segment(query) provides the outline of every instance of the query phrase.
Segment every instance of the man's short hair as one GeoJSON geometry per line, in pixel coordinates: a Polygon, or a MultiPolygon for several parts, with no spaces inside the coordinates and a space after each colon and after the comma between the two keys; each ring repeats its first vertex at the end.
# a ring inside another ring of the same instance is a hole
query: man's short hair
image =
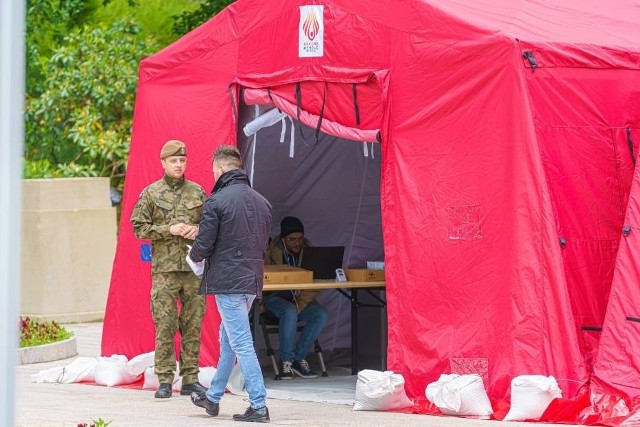
{"type": "Polygon", "coordinates": [[[235,168],[239,168],[242,167],[242,159],[239,151],[236,147],[228,145],[220,145],[216,150],[213,157],[213,162],[217,163],[217,164],[235,168]]]}

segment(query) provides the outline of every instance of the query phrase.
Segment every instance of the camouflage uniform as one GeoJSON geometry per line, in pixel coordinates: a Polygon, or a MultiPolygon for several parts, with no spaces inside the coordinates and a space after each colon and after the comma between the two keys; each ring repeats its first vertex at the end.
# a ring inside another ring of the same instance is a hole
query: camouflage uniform
{"type": "Polygon", "coordinates": [[[169,231],[170,226],[178,223],[199,224],[206,192],[199,185],[183,178],[175,179],[165,175],[163,179],[156,181],[143,190],[131,216],[134,232],[137,238],[152,240],[152,274],[151,311],[156,330],[155,347],[155,372],[158,376],[160,383],[172,383],[174,378],[175,364],[174,338],[176,331],[180,330],[181,338],[180,361],[180,374],[183,378],[183,384],[190,384],[198,381],[201,322],[205,311],[205,298],[197,294],[201,281],[191,270],[185,260],[187,249],[186,245],[193,242],[180,236],[171,235],[169,231]],[[182,307],[178,315],[177,302],[180,298],[182,307]]]}

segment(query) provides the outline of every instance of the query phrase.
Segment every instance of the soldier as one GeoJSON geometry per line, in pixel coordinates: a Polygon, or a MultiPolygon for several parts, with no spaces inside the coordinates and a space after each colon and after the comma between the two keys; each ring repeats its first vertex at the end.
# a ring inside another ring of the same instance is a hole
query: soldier
{"type": "Polygon", "coordinates": [[[151,311],[156,330],[155,343],[155,371],[161,384],[155,394],[155,398],[169,398],[172,394],[172,387],[176,366],[174,346],[174,337],[177,330],[181,333],[180,364],[180,373],[183,383],[180,394],[189,395],[193,392],[203,392],[207,389],[198,382],[201,323],[205,310],[205,298],[197,293],[201,282],[186,263],[187,245],[197,237],[206,192],[201,186],[184,178],[187,162],[187,151],[184,143],[177,140],[170,140],[164,144],[160,154],[161,164],[164,170],[164,177],[145,188],[142,192],[131,216],[134,233],[137,238],[152,240],[152,272],[151,311]],[[180,298],[182,308],[178,314],[177,299],[180,298]]]}

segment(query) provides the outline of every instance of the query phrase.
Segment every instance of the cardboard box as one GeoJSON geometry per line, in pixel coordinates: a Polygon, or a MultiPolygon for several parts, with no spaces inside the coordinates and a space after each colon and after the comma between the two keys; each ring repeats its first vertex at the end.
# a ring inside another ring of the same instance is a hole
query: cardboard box
{"type": "Polygon", "coordinates": [[[313,283],[313,272],[311,271],[287,265],[264,265],[264,284],[281,283],[313,283]]]}
{"type": "Polygon", "coordinates": [[[348,281],[361,282],[384,281],[385,277],[384,270],[362,269],[346,269],[345,271],[348,281]]]}

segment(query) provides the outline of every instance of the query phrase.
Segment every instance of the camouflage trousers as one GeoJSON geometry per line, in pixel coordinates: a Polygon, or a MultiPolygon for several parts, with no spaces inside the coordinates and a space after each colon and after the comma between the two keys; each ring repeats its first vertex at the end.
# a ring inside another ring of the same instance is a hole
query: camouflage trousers
{"type": "Polygon", "coordinates": [[[155,371],[161,383],[173,383],[174,375],[176,368],[176,360],[174,339],[176,332],[180,332],[181,337],[180,356],[180,374],[183,378],[183,384],[189,384],[198,380],[201,329],[202,319],[205,312],[205,297],[197,294],[201,279],[190,272],[153,273],[153,282],[151,292],[151,311],[156,330],[155,341],[155,371]],[[181,308],[178,312],[178,300],[181,304],[181,308]]]}

